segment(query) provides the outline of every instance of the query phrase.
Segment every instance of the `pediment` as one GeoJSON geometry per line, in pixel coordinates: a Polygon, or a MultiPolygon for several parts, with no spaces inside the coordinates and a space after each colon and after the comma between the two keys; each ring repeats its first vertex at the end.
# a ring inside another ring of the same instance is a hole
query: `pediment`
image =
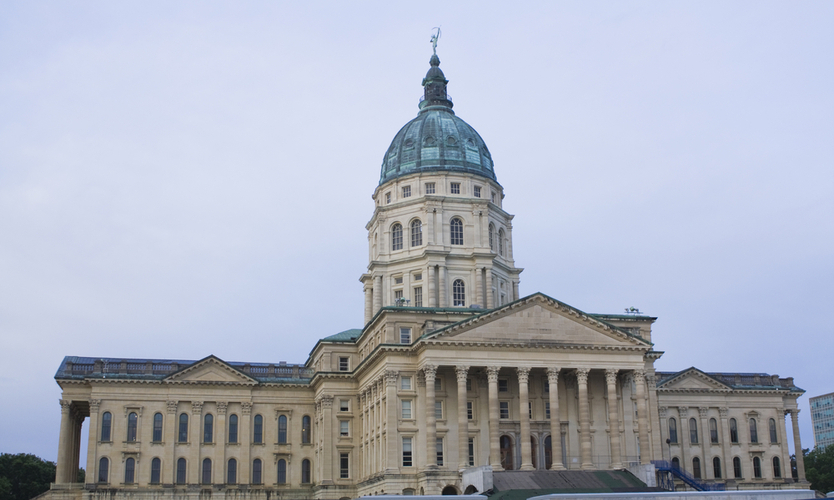
{"type": "Polygon", "coordinates": [[[541,294],[536,294],[499,309],[446,328],[431,337],[435,341],[444,341],[481,343],[545,345],[552,346],[585,346],[593,348],[618,347],[651,347],[650,343],[611,325],[541,294]]]}
{"type": "Polygon", "coordinates": [[[693,367],[679,373],[659,385],[659,388],[670,390],[723,390],[721,391],[732,390],[730,387],[700,370],[693,367]]]}
{"type": "Polygon", "coordinates": [[[245,385],[257,384],[256,380],[246,375],[215,356],[209,356],[165,378],[165,382],[180,383],[213,384],[247,384],[245,385]]]}

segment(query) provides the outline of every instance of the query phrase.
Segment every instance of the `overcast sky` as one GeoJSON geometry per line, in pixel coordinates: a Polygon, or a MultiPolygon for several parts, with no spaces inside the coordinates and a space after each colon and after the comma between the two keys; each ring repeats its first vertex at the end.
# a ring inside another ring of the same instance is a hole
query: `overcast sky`
{"type": "Polygon", "coordinates": [[[778,373],[808,391],[800,400],[803,446],[813,446],[807,397],[832,392],[834,241],[834,8],[833,2],[332,2],[5,2],[0,3],[0,397],[0,452],[27,452],[55,460],[61,411],[54,375],[64,355],[196,359],[212,354],[231,361],[304,363],[317,338],[363,325],[363,294],[358,278],[367,268],[367,232],[383,153],[400,127],[415,116],[430,53],[431,28],[443,26],[438,51],[458,115],[476,128],[489,146],[514,224],[514,255],[522,273],[521,295],[540,291],[587,312],[618,313],[631,306],[659,318],[654,327],[655,349],[666,352],[657,369],[778,373]]]}

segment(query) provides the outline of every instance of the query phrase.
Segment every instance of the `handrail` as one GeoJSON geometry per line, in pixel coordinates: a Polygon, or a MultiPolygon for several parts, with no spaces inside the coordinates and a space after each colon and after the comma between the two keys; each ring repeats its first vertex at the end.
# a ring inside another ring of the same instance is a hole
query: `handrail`
{"type": "Polygon", "coordinates": [[[706,483],[688,473],[688,472],[671,462],[667,461],[652,461],[658,471],[670,472],[695,489],[699,491],[726,491],[726,483],[706,483]]]}

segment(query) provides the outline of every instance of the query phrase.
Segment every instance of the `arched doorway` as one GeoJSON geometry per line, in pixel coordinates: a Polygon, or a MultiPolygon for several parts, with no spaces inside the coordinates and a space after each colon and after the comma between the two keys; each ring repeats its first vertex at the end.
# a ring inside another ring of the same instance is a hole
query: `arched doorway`
{"type": "Polygon", "coordinates": [[[500,439],[500,452],[501,464],[504,470],[514,470],[513,447],[513,442],[511,437],[506,435],[502,435],[500,439]]]}
{"type": "Polygon", "coordinates": [[[544,448],[545,454],[545,469],[550,469],[552,465],[552,442],[551,435],[545,438],[544,448]]]}
{"type": "Polygon", "coordinates": [[[458,495],[458,491],[456,487],[454,486],[449,485],[449,486],[444,487],[441,493],[441,495],[458,495]]]}
{"type": "Polygon", "coordinates": [[[467,495],[469,495],[474,494],[478,492],[477,488],[473,485],[469,485],[465,490],[464,494],[467,495]]]}
{"type": "Polygon", "coordinates": [[[531,456],[533,467],[534,469],[538,469],[538,452],[537,439],[534,435],[530,437],[531,445],[531,456]]]}

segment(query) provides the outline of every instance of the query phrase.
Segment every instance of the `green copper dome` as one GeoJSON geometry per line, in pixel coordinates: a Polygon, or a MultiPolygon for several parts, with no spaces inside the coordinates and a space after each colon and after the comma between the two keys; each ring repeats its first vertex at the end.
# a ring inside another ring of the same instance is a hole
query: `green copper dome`
{"type": "Polygon", "coordinates": [[[396,178],[414,173],[440,171],[473,173],[496,181],[491,156],[482,138],[471,126],[454,114],[451,98],[446,92],[446,86],[448,82],[439,67],[440,61],[435,53],[430,60],[431,67],[423,81],[424,95],[420,102],[420,110],[417,117],[406,124],[396,135],[384,156],[381,169],[380,185],[396,178]]]}

